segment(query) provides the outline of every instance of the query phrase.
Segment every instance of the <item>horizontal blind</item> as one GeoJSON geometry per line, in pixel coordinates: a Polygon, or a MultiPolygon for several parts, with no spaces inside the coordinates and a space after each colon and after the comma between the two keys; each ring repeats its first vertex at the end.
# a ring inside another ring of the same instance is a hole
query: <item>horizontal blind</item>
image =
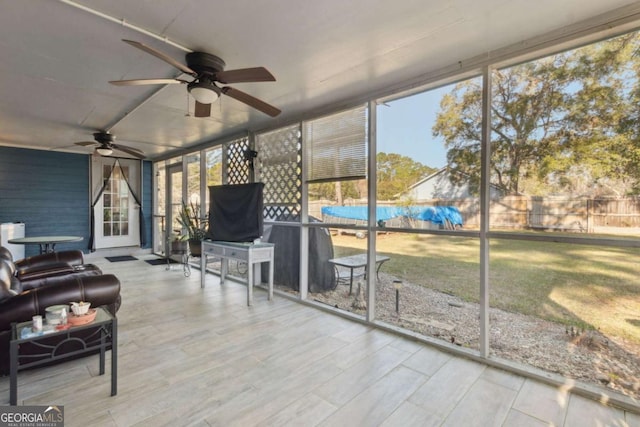
{"type": "Polygon", "coordinates": [[[367,139],[366,105],[355,109],[309,121],[304,123],[304,137],[303,144],[305,148],[307,171],[307,183],[362,179],[366,177],[367,139]]]}

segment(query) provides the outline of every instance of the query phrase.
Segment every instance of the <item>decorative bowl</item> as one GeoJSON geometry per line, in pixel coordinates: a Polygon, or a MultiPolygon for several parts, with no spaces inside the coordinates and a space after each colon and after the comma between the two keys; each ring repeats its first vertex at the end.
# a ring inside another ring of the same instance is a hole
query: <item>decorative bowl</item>
{"type": "Polygon", "coordinates": [[[90,323],[95,320],[97,313],[96,309],[90,309],[86,314],[78,316],[74,314],[70,314],[68,318],[68,323],[73,326],[77,326],[86,324],[90,323]]]}
{"type": "Polygon", "coordinates": [[[45,308],[45,317],[48,324],[53,325],[59,325],[62,321],[62,311],[64,310],[68,311],[68,305],[55,305],[51,306],[45,308]]]}
{"type": "Polygon", "coordinates": [[[71,309],[74,315],[79,316],[86,315],[89,310],[91,304],[90,302],[86,302],[80,301],[82,302],[71,302],[71,309]]]}

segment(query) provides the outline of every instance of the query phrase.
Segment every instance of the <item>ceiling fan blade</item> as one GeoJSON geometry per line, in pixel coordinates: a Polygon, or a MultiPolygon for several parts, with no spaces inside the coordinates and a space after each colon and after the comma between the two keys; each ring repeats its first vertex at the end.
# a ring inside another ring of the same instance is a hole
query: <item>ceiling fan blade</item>
{"type": "Polygon", "coordinates": [[[111,148],[124,152],[140,159],[144,159],[146,157],[144,153],[143,152],[139,150],[134,148],[126,147],[114,144],[111,144],[111,148]]]}
{"type": "Polygon", "coordinates": [[[94,141],[81,141],[83,142],[79,142],[73,143],[76,145],[81,146],[85,146],[94,145],[98,143],[94,141]]]}
{"type": "Polygon", "coordinates": [[[197,101],[195,103],[195,109],[194,113],[195,117],[210,117],[211,109],[211,104],[203,104],[197,101]]]}
{"type": "Polygon", "coordinates": [[[272,117],[275,117],[281,113],[281,110],[244,92],[230,87],[224,87],[221,92],[262,112],[272,117]]]}
{"type": "Polygon", "coordinates": [[[215,74],[215,80],[225,84],[231,83],[254,82],[275,81],[275,77],[264,67],[253,67],[255,68],[250,68],[222,71],[215,74]]]}
{"type": "Polygon", "coordinates": [[[160,59],[177,68],[185,73],[193,76],[197,76],[196,72],[187,66],[175,60],[169,56],[142,43],[135,41],[123,39],[124,42],[130,45],[146,52],[160,59]]]}
{"type": "Polygon", "coordinates": [[[118,86],[131,86],[142,85],[165,84],[185,84],[189,82],[179,79],[155,78],[157,79],[139,79],[125,80],[109,81],[109,83],[118,86]]]}

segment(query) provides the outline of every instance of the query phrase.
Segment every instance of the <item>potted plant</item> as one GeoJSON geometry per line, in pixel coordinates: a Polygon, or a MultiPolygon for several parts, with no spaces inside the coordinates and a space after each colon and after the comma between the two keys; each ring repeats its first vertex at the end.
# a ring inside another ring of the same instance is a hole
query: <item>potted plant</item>
{"type": "Polygon", "coordinates": [[[183,200],[181,209],[177,220],[183,228],[183,229],[187,231],[187,236],[189,244],[190,253],[195,256],[201,256],[201,242],[204,238],[206,234],[206,230],[207,220],[200,217],[200,207],[199,203],[194,203],[186,204],[183,200]]]}
{"type": "Polygon", "coordinates": [[[183,236],[179,234],[173,234],[170,241],[171,247],[171,254],[181,254],[186,252],[188,243],[187,236],[183,236]]]}

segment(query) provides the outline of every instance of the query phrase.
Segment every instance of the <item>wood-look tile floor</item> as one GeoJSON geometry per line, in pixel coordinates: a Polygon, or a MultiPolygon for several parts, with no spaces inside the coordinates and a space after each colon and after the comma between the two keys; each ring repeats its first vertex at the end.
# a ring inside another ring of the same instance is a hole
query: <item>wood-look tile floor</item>
{"type": "MultiPolygon", "coordinates": [[[[66,426],[401,426],[640,426],[640,415],[599,404],[566,391],[439,351],[425,345],[276,296],[270,303],[264,291],[256,288],[253,307],[246,307],[246,286],[229,281],[221,286],[216,275],[208,274],[206,289],[200,289],[200,271],[185,279],[179,266],[168,272],[163,265],[151,266],[141,260],[113,263],[100,259],[90,261],[121,278],[123,303],[119,314],[118,395],[110,398],[110,364],[105,375],[99,377],[97,356],[19,374],[19,405],[64,405],[66,426]]],[[[8,405],[9,378],[0,378],[1,402],[8,405]]]]}

